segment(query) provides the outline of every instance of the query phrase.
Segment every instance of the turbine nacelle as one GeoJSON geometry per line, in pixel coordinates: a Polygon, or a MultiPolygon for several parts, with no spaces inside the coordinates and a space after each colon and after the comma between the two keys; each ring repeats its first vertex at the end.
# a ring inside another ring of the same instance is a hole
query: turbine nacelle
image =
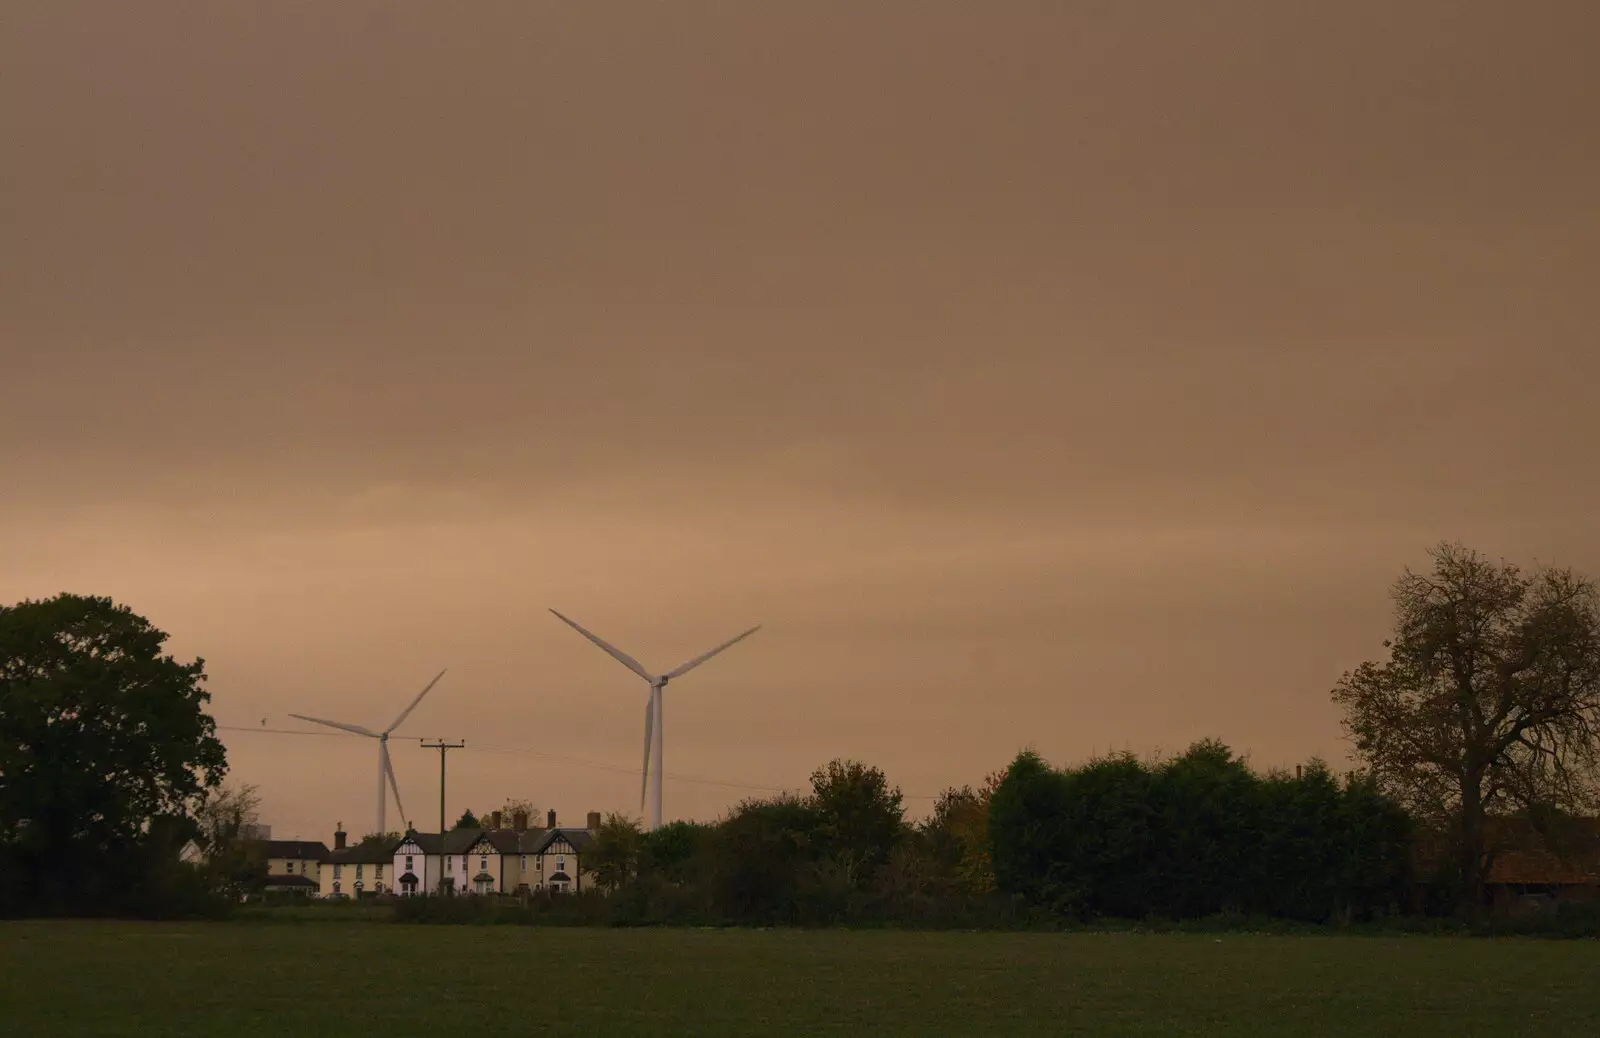
{"type": "Polygon", "coordinates": [[[385,831],[385,810],[387,793],[392,792],[397,808],[404,818],[403,805],[387,745],[390,735],[409,715],[444,675],[445,670],[441,670],[401,712],[387,728],[381,731],[374,731],[364,726],[329,720],[300,714],[290,714],[296,718],[377,740],[379,745],[376,832],[381,833],[385,831]]]}
{"type": "Polygon", "coordinates": [[[759,630],[760,624],[663,674],[652,674],[635,659],[552,608],[554,615],[647,682],[650,688],[645,721],[644,764],[641,787],[641,810],[643,810],[649,789],[652,769],[654,773],[654,797],[651,803],[650,829],[660,828],[662,821],[662,782],[664,777],[662,735],[663,704],[661,692],[672,679],[681,676],[759,630]]]}

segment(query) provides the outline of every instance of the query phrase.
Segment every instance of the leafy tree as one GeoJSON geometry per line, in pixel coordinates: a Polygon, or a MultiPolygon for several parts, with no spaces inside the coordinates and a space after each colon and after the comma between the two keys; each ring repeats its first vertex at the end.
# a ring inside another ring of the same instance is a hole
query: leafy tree
{"type": "Polygon", "coordinates": [[[1059,789],[1064,800],[1055,833],[1059,857],[1045,875],[1044,891],[1056,907],[1124,917],[1136,917],[1154,912],[1159,903],[1154,876],[1160,874],[1162,862],[1171,856],[1163,841],[1164,803],[1153,772],[1131,754],[1115,754],[1062,773],[1059,789]]]}
{"type": "Polygon", "coordinates": [[[599,883],[604,887],[615,889],[625,886],[638,871],[643,835],[636,820],[612,812],[604,820],[589,847],[586,855],[599,883]]]}
{"type": "Polygon", "coordinates": [[[1255,775],[1221,743],[1207,739],[1171,761],[1153,767],[1125,753],[1056,772],[1031,752],[1018,756],[995,791],[990,808],[989,827],[998,887],[1047,910],[1090,916],[1193,918],[1222,912],[1264,913],[1317,922],[1388,910],[1403,896],[1410,847],[1407,818],[1399,806],[1362,778],[1341,787],[1318,763],[1301,777],[1255,775]]]}
{"type": "Polygon", "coordinates": [[[1600,610],[1593,581],[1552,566],[1526,574],[1510,563],[1496,563],[1456,544],[1435,548],[1431,573],[1406,572],[1392,587],[1396,624],[1386,661],[1365,663],[1339,681],[1332,698],[1345,710],[1344,726],[1379,789],[1452,836],[1462,906],[1477,910],[1495,849],[1489,837],[1487,819],[1498,812],[1591,809],[1596,801],[1596,773],[1600,760],[1600,610]]]}
{"type": "Polygon", "coordinates": [[[469,808],[464,811],[451,828],[456,829],[481,828],[481,823],[469,808]]]}
{"type": "Polygon", "coordinates": [[[368,833],[363,835],[356,845],[363,848],[395,846],[402,840],[404,834],[396,832],[386,833],[368,833]]]}
{"type": "Polygon", "coordinates": [[[860,762],[835,759],[811,775],[812,801],[818,820],[817,840],[825,855],[838,865],[846,884],[859,888],[869,883],[875,872],[887,862],[891,851],[904,829],[902,795],[899,789],[890,787],[883,772],[860,762]]]}
{"type": "Polygon", "coordinates": [[[769,798],[742,801],[716,828],[710,860],[712,893],[717,905],[730,917],[751,920],[792,921],[803,872],[820,857],[816,837],[819,815],[812,801],[785,794],[769,798]]]}
{"type": "Polygon", "coordinates": [[[991,799],[988,823],[991,856],[997,888],[1037,903],[1054,899],[1059,860],[1065,852],[1067,833],[1067,793],[1065,776],[1051,768],[1035,751],[1020,752],[1006,770],[991,799]]]}
{"type": "Polygon", "coordinates": [[[666,882],[680,884],[690,881],[696,860],[707,848],[713,833],[713,827],[680,820],[668,823],[641,836],[639,855],[639,873],[655,876],[666,882]]]}
{"type": "Polygon", "coordinates": [[[193,813],[226,774],[226,756],[206,707],[203,660],[181,663],[162,651],[168,635],[111,599],[63,594],[51,599],[0,607],[0,856],[9,887],[0,896],[14,906],[109,905],[137,884],[118,871],[145,861],[158,845],[175,859],[184,832],[198,836],[193,813]]]}
{"type": "Polygon", "coordinates": [[[1192,745],[1183,755],[1165,763],[1152,775],[1151,804],[1158,816],[1150,819],[1152,843],[1158,850],[1157,872],[1141,896],[1159,913],[1176,918],[1198,916],[1220,911],[1243,911],[1260,890],[1265,879],[1257,874],[1260,860],[1260,836],[1264,825],[1256,775],[1219,740],[1205,740],[1192,745]]]}
{"type": "Polygon", "coordinates": [[[948,788],[940,795],[930,816],[918,827],[928,855],[936,867],[953,875],[959,886],[973,893],[982,893],[994,889],[994,877],[988,835],[989,807],[995,790],[1004,776],[1004,771],[987,775],[982,786],[976,792],[969,786],[948,788]]]}

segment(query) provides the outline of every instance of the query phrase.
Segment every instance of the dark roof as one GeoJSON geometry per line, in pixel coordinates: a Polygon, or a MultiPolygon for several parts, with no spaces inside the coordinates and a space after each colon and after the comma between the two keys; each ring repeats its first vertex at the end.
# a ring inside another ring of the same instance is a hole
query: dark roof
{"type": "Polygon", "coordinates": [[[260,846],[265,857],[272,858],[306,859],[321,862],[328,860],[329,849],[320,841],[273,840],[253,841],[260,846]]]}
{"type": "Polygon", "coordinates": [[[580,828],[559,828],[545,831],[542,838],[529,853],[540,853],[558,838],[563,838],[573,847],[575,852],[581,852],[587,847],[592,838],[592,834],[589,830],[580,828]]]}
{"type": "Polygon", "coordinates": [[[1547,850],[1511,850],[1501,852],[1493,859],[1487,880],[1491,884],[1559,885],[1600,886],[1600,854],[1571,854],[1563,855],[1547,850]]]}
{"type": "MultiPolygon", "coordinates": [[[[445,835],[445,854],[465,854],[485,835],[497,852],[504,855],[536,853],[538,847],[542,845],[547,831],[542,829],[529,829],[520,832],[508,829],[492,830],[475,828],[449,830],[445,835]]],[[[438,833],[408,832],[401,842],[414,841],[424,855],[435,855],[439,853],[440,838],[438,833]]]]}
{"type": "Polygon", "coordinates": [[[265,885],[266,889],[311,888],[316,888],[319,883],[309,877],[297,874],[291,875],[283,875],[276,874],[268,876],[265,885]]]}
{"type": "Polygon", "coordinates": [[[487,835],[498,851],[504,855],[509,855],[521,853],[524,839],[529,833],[525,830],[520,832],[513,830],[501,829],[488,831],[487,835]]]}
{"type": "Polygon", "coordinates": [[[397,844],[386,841],[378,842],[374,841],[331,851],[324,862],[334,864],[387,864],[392,862],[397,844]]]}
{"type": "MultiPolygon", "coordinates": [[[[1493,854],[1487,882],[1491,884],[1564,885],[1600,886],[1600,820],[1589,818],[1570,819],[1560,826],[1553,839],[1543,834],[1524,818],[1493,816],[1485,819],[1485,839],[1493,854]]],[[[1414,861],[1420,873],[1426,875],[1450,854],[1450,842],[1444,832],[1423,831],[1414,842],[1414,861]]]]}
{"type": "Polygon", "coordinates": [[[1489,883],[1569,885],[1600,886],[1600,820],[1589,818],[1568,819],[1546,835],[1524,820],[1492,818],[1485,827],[1489,845],[1497,847],[1487,879],[1489,883]]]}

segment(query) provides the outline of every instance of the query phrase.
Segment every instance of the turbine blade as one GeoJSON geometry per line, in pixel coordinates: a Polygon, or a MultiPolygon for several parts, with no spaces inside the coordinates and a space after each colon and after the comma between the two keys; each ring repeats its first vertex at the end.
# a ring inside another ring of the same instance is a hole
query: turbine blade
{"type": "Polygon", "coordinates": [[[654,712],[654,694],[646,701],[646,716],[644,746],[644,764],[642,772],[641,789],[641,813],[644,809],[647,790],[652,744],[654,712]]]}
{"type": "Polygon", "coordinates": [[[349,724],[303,715],[291,713],[290,716],[303,720],[346,731],[356,734],[375,738],[380,737],[378,733],[362,726],[349,724]]]}
{"type": "Polygon", "coordinates": [[[550,609],[553,614],[635,673],[648,681],[655,682],[655,677],[633,658],[587,630],[572,620],[555,610],[550,609]]]}
{"type": "Polygon", "coordinates": [[[383,760],[383,765],[395,803],[404,826],[407,821],[403,808],[396,778],[391,759],[387,749],[387,743],[383,742],[379,744],[383,760]]]}
{"type": "Polygon", "coordinates": [[[664,675],[667,679],[675,678],[691,670],[740,641],[758,631],[761,625],[757,625],[724,643],[683,664],[664,675]]]}
{"type": "Polygon", "coordinates": [[[427,694],[445,674],[446,670],[441,670],[437,676],[425,686],[410,704],[406,707],[389,727],[385,730],[385,734],[394,731],[410,714],[427,694]]]}

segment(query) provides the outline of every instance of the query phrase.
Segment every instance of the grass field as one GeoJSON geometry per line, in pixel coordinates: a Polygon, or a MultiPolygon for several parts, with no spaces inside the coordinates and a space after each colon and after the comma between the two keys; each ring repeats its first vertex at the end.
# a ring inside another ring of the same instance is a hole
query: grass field
{"type": "Polygon", "coordinates": [[[30,922],[0,924],[0,1032],[11,1038],[38,1035],[226,1035],[304,1038],[311,1035],[790,1034],[1288,1035],[1592,1036],[1600,1033],[1600,942],[1304,936],[569,929],[512,927],[419,927],[357,922],[173,924],[30,922]]]}

